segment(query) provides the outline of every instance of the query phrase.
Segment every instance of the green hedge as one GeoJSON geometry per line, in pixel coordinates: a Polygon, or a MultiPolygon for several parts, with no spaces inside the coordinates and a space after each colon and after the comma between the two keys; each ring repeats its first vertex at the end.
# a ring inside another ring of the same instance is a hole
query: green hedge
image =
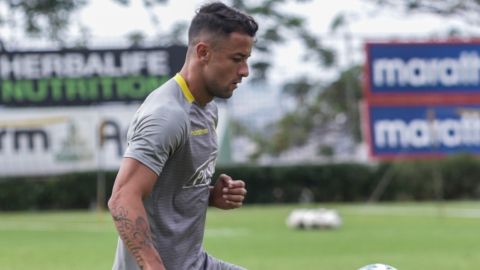
{"type": "MultiPolygon", "coordinates": [[[[58,176],[45,177],[41,178],[16,178],[2,179],[0,183],[0,210],[24,210],[77,209],[88,209],[96,199],[97,177],[97,172],[89,172],[87,173],[75,173],[58,176]]],[[[108,172],[106,175],[106,197],[110,197],[116,173],[108,172]]]]}
{"type": "MultiPolygon", "coordinates": [[[[386,174],[389,169],[394,171],[393,178],[379,199],[383,201],[406,200],[435,200],[434,169],[436,165],[443,181],[443,198],[447,200],[466,199],[475,199],[480,197],[480,161],[475,157],[467,155],[459,155],[440,161],[428,161],[393,163],[382,163],[377,165],[355,164],[339,164],[311,165],[278,167],[274,166],[267,167],[247,166],[217,168],[213,179],[217,178],[220,173],[225,173],[236,179],[245,180],[248,192],[245,203],[288,203],[297,202],[301,199],[302,191],[309,190],[313,202],[343,202],[366,201],[372,193],[379,182],[386,174]]],[[[59,209],[88,209],[96,199],[96,172],[89,173],[79,173],[43,178],[22,178],[0,179],[0,210],[59,209]]],[[[108,172],[106,176],[106,198],[110,198],[116,172],[108,172]]]]}
{"type": "Polygon", "coordinates": [[[240,179],[245,181],[248,194],[244,203],[298,202],[302,189],[307,188],[313,193],[313,199],[318,202],[333,201],[358,201],[365,200],[373,189],[375,184],[372,178],[375,169],[359,164],[331,164],[333,165],[307,166],[269,167],[245,167],[218,168],[214,180],[219,173],[224,173],[231,176],[235,179],[240,179]],[[277,197],[273,194],[275,189],[279,190],[283,193],[281,197],[277,197]]]}

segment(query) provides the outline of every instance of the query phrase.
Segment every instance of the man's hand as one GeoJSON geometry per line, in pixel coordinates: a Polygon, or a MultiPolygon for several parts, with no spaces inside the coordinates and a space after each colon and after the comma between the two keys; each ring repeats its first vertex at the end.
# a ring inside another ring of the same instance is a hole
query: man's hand
{"type": "Polygon", "coordinates": [[[221,209],[232,209],[237,208],[242,206],[242,203],[247,192],[245,188],[245,183],[240,180],[234,180],[229,176],[222,174],[217,180],[214,186],[210,188],[210,193],[209,206],[214,206],[221,209]]]}

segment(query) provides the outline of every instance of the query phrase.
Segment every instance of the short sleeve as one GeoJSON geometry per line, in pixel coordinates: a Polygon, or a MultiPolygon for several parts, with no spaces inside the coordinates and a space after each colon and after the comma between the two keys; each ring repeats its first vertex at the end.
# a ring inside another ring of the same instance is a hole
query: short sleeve
{"type": "Polygon", "coordinates": [[[185,137],[188,132],[188,125],[184,118],[184,112],[164,109],[147,115],[140,116],[132,123],[127,140],[128,145],[124,157],[134,158],[154,171],[159,176],[163,168],[168,158],[185,142],[185,137]]]}

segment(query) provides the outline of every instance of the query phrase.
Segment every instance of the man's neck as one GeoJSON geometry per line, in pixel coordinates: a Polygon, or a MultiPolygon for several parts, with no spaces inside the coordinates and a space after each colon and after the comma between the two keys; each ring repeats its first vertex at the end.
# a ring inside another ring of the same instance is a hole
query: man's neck
{"type": "Polygon", "coordinates": [[[212,101],[214,97],[214,96],[209,93],[208,92],[205,86],[205,84],[202,78],[197,76],[195,72],[189,72],[189,70],[184,67],[179,73],[185,81],[189,89],[195,100],[198,103],[202,106],[206,106],[206,104],[212,101]]]}

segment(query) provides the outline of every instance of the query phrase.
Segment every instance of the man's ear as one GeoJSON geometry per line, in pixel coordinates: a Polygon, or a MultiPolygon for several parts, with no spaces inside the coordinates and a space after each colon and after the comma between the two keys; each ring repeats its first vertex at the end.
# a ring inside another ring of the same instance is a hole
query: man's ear
{"type": "Polygon", "coordinates": [[[203,63],[208,63],[209,60],[211,56],[212,50],[212,49],[209,44],[203,43],[199,43],[196,47],[196,54],[197,60],[198,60],[203,63]]]}

